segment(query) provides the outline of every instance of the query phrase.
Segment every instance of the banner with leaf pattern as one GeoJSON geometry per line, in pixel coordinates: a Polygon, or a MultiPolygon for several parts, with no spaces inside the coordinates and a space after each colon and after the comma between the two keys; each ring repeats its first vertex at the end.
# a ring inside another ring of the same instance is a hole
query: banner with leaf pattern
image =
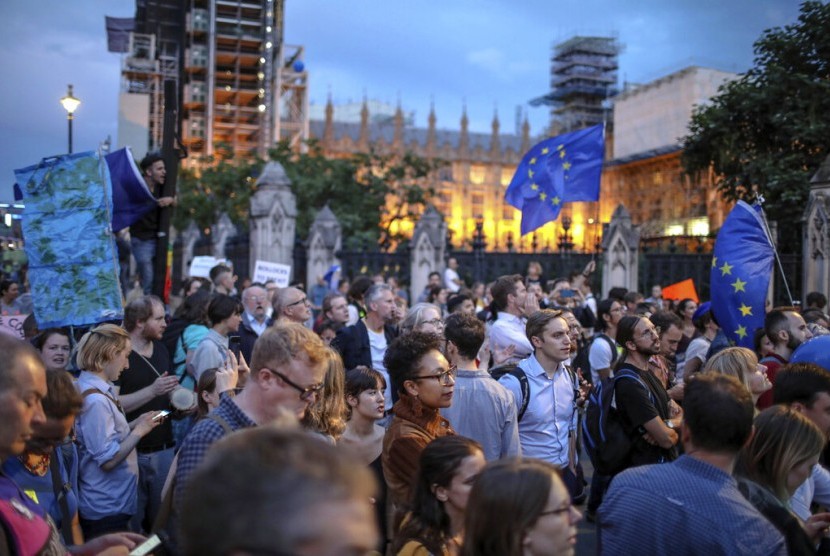
{"type": "Polygon", "coordinates": [[[22,191],[25,208],[22,215],[22,226],[29,265],[29,277],[34,305],[34,312],[39,328],[89,325],[123,318],[117,254],[111,227],[112,201],[110,175],[106,164],[95,151],[46,158],[37,164],[14,171],[22,191]]]}

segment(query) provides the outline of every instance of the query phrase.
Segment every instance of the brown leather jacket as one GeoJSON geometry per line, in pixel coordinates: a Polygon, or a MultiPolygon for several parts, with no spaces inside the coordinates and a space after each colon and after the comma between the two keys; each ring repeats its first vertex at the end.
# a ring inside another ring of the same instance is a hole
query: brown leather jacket
{"type": "Polygon", "coordinates": [[[382,457],[383,473],[388,489],[388,496],[394,507],[400,508],[409,501],[412,483],[417,471],[421,451],[435,438],[456,434],[449,422],[439,414],[437,409],[427,408],[416,398],[403,394],[393,408],[394,417],[384,437],[382,457]]]}

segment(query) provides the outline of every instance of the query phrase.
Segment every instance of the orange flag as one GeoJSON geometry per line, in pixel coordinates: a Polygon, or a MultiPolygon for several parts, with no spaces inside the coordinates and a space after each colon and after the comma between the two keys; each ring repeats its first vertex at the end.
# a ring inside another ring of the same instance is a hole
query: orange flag
{"type": "Polygon", "coordinates": [[[682,281],[662,288],[662,293],[663,299],[670,300],[680,300],[690,298],[699,304],[699,299],[692,279],[687,279],[682,281]]]}

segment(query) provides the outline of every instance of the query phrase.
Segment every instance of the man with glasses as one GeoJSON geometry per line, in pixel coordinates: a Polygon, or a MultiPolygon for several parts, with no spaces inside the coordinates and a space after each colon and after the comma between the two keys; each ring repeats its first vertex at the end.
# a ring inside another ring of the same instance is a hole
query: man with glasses
{"type": "Polygon", "coordinates": [[[572,499],[581,495],[585,489],[582,481],[577,479],[576,466],[577,462],[576,443],[578,415],[576,403],[579,387],[576,377],[566,365],[570,358],[571,343],[569,326],[561,311],[547,309],[538,311],[529,317],[526,326],[526,335],[535,352],[517,365],[526,378],[529,392],[524,392],[519,378],[514,373],[506,373],[499,380],[513,395],[517,407],[527,407],[518,424],[522,456],[544,460],[559,467],[562,471],[562,477],[572,499]],[[530,396],[525,405],[524,400],[525,395],[530,396]]]}
{"type": "Polygon", "coordinates": [[[640,380],[618,380],[614,386],[615,392],[616,411],[624,428],[634,440],[630,456],[630,467],[646,464],[670,462],[677,457],[676,446],[679,440],[678,432],[682,419],[682,411],[670,399],[660,380],[648,368],[649,359],[660,352],[660,339],[659,332],[648,318],[642,317],[626,316],[618,323],[617,340],[624,348],[624,357],[614,370],[629,369],[638,374],[640,380]]]}
{"type": "Polygon", "coordinates": [[[597,307],[596,332],[589,348],[589,360],[592,385],[597,386],[601,381],[611,377],[611,370],[618,357],[618,345],[616,341],[617,325],[625,314],[625,305],[614,299],[601,300],[597,307]]]}
{"type": "Polygon", "coordinates": [[[265,331],[255,343],[250,364],[250,376],[241,391],[235,396],[223,393],[219,407],[206,418],[196,423],[185,439],[178,456],[178,465],[175,476],[174,509],[179,508],[190,476],[202,461],[209,447],[220,438],[230,432],[271,422],[289,412],[301,419],[309,405],[316,400],[321,389],[327,362],[326,348],[318,336],[298,323],[279,323],[265,331]]]}
{"type": "Polygon", "coordinates": [[[250,361],[254,343],[273,322],[269,317],[268,312],[270,305],[266,289],[259,284],[254,284],[242,291],[242,302],[244,310],[238,332],[240,337],[240,350],[246,361],[250,361]]]}
{"type": "Polygon", "coordinates": [[[291,322],[303,325],[308,322],[312,318],[311,305],[305,292],[295,287],[282,288],[277,293],[273,305],[273,317],[276,322],[291,322]]]}
{"type": "Polygon", "coordinates": [[[367,311],[366,316],[355,324],[341,329],[331,344],[342,356],[345,368],[349,370],[359,366],[371,367],[383,374],[387,384],[385,395],[387,411],[392,408],[393,397],[388,373],[384,364],[384,357],[388,346],[397,335],[397,331],[393,325],[396,319],[395,297],[391,287],[385,284],[374,284],[364,293],[364,301],[367,311]]]}

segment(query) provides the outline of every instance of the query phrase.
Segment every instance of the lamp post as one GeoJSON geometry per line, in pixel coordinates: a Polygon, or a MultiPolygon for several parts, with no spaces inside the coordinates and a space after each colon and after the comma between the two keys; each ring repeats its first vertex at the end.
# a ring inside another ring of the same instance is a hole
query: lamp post
{"type": "Polygon", "coordinates": [[[68,153],[72,155],[72,124],[74,117],[74,112],[82,102],[73,96],[73,85],[69,83],[68,88],[67,95],[59,100],[63,107],[67,111],[68,125],[68,153]]]}

